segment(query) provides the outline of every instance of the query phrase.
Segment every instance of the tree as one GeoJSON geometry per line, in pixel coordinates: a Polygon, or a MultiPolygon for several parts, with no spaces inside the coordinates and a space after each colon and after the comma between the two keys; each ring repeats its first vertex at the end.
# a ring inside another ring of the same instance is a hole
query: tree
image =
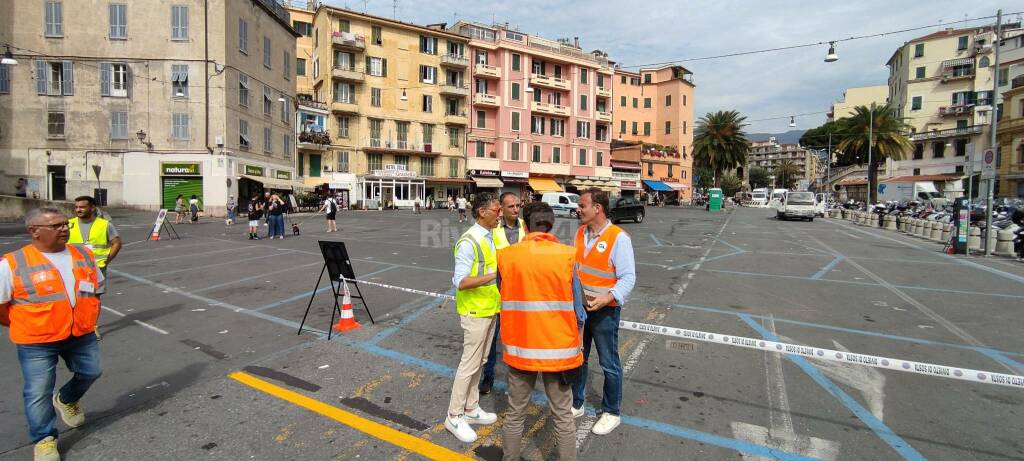
{"type": "Polygon", "coordinates": [[[883,106],[875,106],[873,110],[866,106],[854,107],[854,115],[849,118],[847,129],[849,134],[839,143],[839,149],[859,164],[868,163],[868,183],[872,186],[869,192],[869,203],[875,203],[877,199],[877,168],[885,159],[902,160],[905,153],[912,149],[912,144],[904,133],[909,132],[909,127],[903,119],[897,116],[895,108],[887,104],[883,106]],[[871,148],[871,158],[868,159],[869,144],[871,148]]]}
{"type": "Polygon", "coordinates": [[[833,157],[832,164],[838,167],[858,164],[854,156],[844,152],[838,148],[839,144],[851,133],[849,128],[850,118],[841,118],[824,124],[806,131],[801,137],[799,141],[800,145],[808,149],[821,150],[827,150],[830,146],[829,140],[831,134],[831,146],[833,157]]]}
{"type": "Polygon", "coordinates": [[[782,160],[774,167],[773,172],[776,179],[776,183],[777,187],[788,189],[792,189],[796,184],[798,180],[802,177],[802,172],[800,168],[790,160],[782,160]]]}
{"type": "Polygon", "coordinates": [[[766,169],[758,167],[752,167],[749,171],[749,182],[752,189],[768,187],[770,184],[769,173],[766,169]]]}
{"type": "Polygon", "coordinates": [[[698,189],[705,190],[713,186],[713,179],[714,173],[711,169],[700,167],[696,167],[694,173],[697,178],[693,185],[698,189]]]}
{"type": "Polygon", "coordinates": [[[743,129],[747,124],[743,122],[747,119],[736,111],[720,111],[704,115],[698,122],[694,134],[693,149],[694,165],[699,168],[704,167],[714,172],[715,184],[719,184],[722,172],[746,165],[746,154],[749,150],[750,144],[743,129]]]}
{"type": "Polygon", "coordinates": [[[724,175],[720,181],[720,186],[722,189],[725,197],[732,197],[738,192],[742,190],[742,179],[734,175],[724,175]]]}

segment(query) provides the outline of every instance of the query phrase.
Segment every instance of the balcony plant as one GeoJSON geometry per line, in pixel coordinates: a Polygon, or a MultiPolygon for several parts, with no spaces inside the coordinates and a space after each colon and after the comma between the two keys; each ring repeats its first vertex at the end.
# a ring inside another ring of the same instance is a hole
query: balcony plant
{"type": "Polygon", "coordinates": [[[327,145],[331,144],[330,136],[327,132],[321,131],[304,131],[299,134],[299,141],[303,143],[310,143],[322,145],[327,145]]]}

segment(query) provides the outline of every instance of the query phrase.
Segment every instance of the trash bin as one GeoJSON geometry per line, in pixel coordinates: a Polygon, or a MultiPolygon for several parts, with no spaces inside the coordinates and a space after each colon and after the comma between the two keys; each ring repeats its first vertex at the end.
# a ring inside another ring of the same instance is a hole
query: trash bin
{"type": "Polygon", "coordinates": [[[713,188],[709,190],[709,203],[708,212],[717,212],[721,211],[723,203],[723,194],[722,189],[718,188],[713,188]]]}

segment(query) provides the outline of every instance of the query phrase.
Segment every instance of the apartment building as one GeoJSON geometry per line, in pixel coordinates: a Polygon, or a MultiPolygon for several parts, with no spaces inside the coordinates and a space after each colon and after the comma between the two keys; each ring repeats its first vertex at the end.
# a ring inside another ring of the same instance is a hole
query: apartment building
{"type": "MultiPolygon", "coordinates": [[[[968,166],[966,155],[970,144],[976,154],[973,167],[975,174],[980,171],[980,153],[990,147],[992,113],[997,103],[991,87],[995,73],[992,49],[994,34],[991,26],[974,28],[946,29],[910,40],[896,50],[887,62],[890,69],[888,100],[911,127],[912,151],[905,153],[904,160],[888,163],[887,170],[890,176],[915,176],[926,175],[942,178],[944,184],[937,184],[950,195],[959,195],[964,189],[962,179],[968,166]]],[[[1019,23],[1003,25],[1005,32],[1021,28],[1019,23]]]]}
{"type": "Polygon", "coordinates": [[[18,12],[0,19],[0,42],[9,44],[19,64],[0,68],[0,188],[7,192],[18,178],[27,178],[30,196],[59,201],[94,192],[109,204],[154,209],[173,207],[176,194],[198,195],[207,214],[222,215],[229,195],[239,196],[267,185],[292,189],[294,138],[293,121],[295,37],[285,10],[272,0],[229,0],[211,5],[205,16],[203,0],[113,2],[98,4],[76,0],[8,0],[8,10],[18,12]]]}
{"type": "Polygon", "coordinates": [[[1000,197],[1017,198],[1024,198],[1024,31],[1018,30],[1005,35],[999,49],[1000,55],[1000,65],[997,77],[999,86],[998,91],[1002,101],[998,103],[998,140],[999,150],[996,194],[1000,197]]]}
{"type": "Polygon", "coordinates": [[[888,97],[889,89],[888,85],[878,85],[874,86],[848,88],[843,93],[843,99],[832,104],[831,110],[827,113],[828,121],[832,121],[854,115],[854,108],[860,106],[871,106],[871,104],[875,104],[879,106],[885,105],[888,97]]]}
{"type": "Polygon", "coordinates": [[[615,68],[612,91],[614,95],[612,111],[614,136],[621,141],[642,143],[641,154],[643,184],[646,191],[672,195],[684,202],[692,200],[692,159],[694,82],[692,73],[681,66],[670,65],[654,68],[644,68],[636,72],[615,68]]]}
{"type": "Polygon", "coordinates": [[[745,180],[749,182],[749,170],[756,167],[765,169],[772,173],[782,161],[789,161],[796,165],[800,170],[798,181],[806,181],[810,184],[816,181],[820,176],[819,159],[814,152],[803,148],[798,144],[779,144],[774,136],[765,141],[753,141],[747,154],[747,165],[741,173],[745,180]]]}
{"type": "Polygon", "coordinates": [[[328,151],[321,154],[302,154],[298,164],[308,184],[318,183],[350,195],[353,204],[367,208],[388,207],[409,207],[465,193],[469,181],[465,179],[465,144],[468,102],[469,40],[440,26],[427,27],[321,5],[313,15],[311,66],[307,69],[313,82],[310,100],[325,103],[331,114],[325,119],[330,142],[328,151]]]}
{"type": "MultiPolygon", "coordinates": [[[[517,31],[505,25],[490,26],[461,20],[448,30],[469,38],[471,65],[469,100],[469,126],[466,149],[466,164],[476,189],[499,192],[509,191],[521,194],[568,190],[577,191],[589,187],[599,187],[617,193],[619,184],[612,176],[610,153],[610,106],[612,69],[606,57],[598,51],[587,53],[581,49],[577,40],[562,39],[557,41],[517,31]]],[[[461,80],[452,80],[453,74],[447,73],[445,86],[462,84],[461,80]]]]}

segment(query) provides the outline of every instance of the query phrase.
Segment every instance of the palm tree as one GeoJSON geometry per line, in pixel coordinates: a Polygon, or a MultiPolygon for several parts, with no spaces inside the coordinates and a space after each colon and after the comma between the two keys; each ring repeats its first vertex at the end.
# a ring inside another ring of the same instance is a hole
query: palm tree
{"type": "Polygon", "coordinates": [[[714,172],[715,184],[719,185],[723,171],[729,170],[745,165],[750,143],[743,130],[746,117],[742,116],[736,111],[719,111],[712,113],[708,113],[699,120],[694,134],[693,151],[695,167],[701,167],[709,169],[714,172]]]}
{"type": "Polygon", "coordinates": [[[858,165],[869,161],[868,170],[868,183],[872,186],[868,193],[868,203],[875,203],[877,196],[877,168],[885,159],[902,160],[905,153],[911,151],[912,145],[905,133],[909,132],[909,127],[903,119],[897,116],[895,108],[887,104],[879,107],[859,106],[854,108],[854,114],[848,118],[847,127],[848,134],[839,142],[838,149],[855,158],[858,165]],[[871,145],[871,156],[868,160],[868,146],[871,145]]]}
{"type": "Polygon", "coordinates": [[[774,175],[778,181],[778,184],[781,188],[790,189],[794,186],[802,175],[801,168],[790,160],[782,160],[774,167],[773,172],[774,175]]]}

